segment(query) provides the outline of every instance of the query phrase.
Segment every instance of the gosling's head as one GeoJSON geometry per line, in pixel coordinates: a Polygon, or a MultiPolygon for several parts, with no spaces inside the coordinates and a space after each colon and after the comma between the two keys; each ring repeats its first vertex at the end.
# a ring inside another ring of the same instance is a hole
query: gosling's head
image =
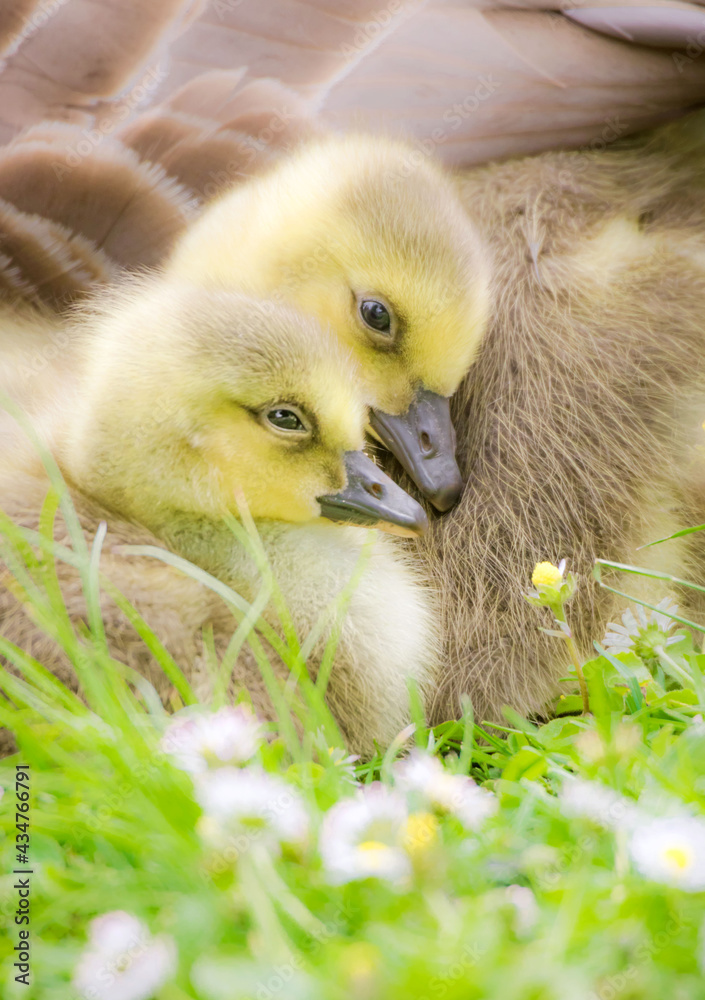
{"type": "Polygon", "coordinates": [[[63,461],[68,477],[85,491],[113,509],[161,532],[183,517],[217,518],[227,512],[237,515],[244,501],[253,517],[302,524],[322,517],[385,528],[405,535],[423,531],[425,519],[422,509],[361,453],[367,414],[350,355],[311,318],[290,306],[159,280],[128,284],[97,311],[95,304],[85,310],[88,331],[83,388],[71,418],[63,461]]]}
{"type": "Polygon", "coordinates": [[[451,179],[420,150],[378,137],[348,136],[317,141],[276,166],[271,172],[229,192],[209,208],[178,245],[169,266],[171,272],[209,287],[241,287],[295,302],[325,322],[357,360],[372,409],[371,431],[389,446],[440,510],[453,505],[462,485],[454,458],[455,443],[447,402],[472,363],[487,324],[490,302],[488,261],[482,245],[457,196],[451,179]]]}

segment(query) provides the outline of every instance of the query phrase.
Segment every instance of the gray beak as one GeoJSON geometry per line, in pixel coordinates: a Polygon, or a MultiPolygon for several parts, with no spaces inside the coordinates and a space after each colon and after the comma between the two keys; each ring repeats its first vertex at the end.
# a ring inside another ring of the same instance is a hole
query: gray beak
{"type": "Polygon", "coordinates": [[[414,536],[422,534],[428,526],[428,519],[422,507],[380,470],[370,458],[360,451],[345,453],[345,463],[348,481],[346,486],[340,493],[317,497],[323,516],[333,521],[338,521],[378,529],[402,536],[414,536]]]}
{"type": "Polygon", "coordinates": [[[370,426],[382,443],[393,453],[421,491],[440,512],[448,511],[458,500],[464,485],[455,457],[456,435],[450,416],[449,399],[422,388],[417,393],[407,412],[401,415],[392,415],[375,410],[370,411],[370,426]]]}

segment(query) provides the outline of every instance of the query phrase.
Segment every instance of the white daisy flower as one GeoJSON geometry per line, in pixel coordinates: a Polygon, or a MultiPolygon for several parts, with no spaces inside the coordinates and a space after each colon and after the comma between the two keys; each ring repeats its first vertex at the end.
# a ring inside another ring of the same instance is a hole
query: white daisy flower
{"type": "Polygon", "coordinates": [[[226,706],[212,713],[188,709],[174,717],[162,738],[161,748],[172,757],[174,765],[193,774],[201,773],[214,766],[243,764],[254,756],[262,742],[262,723],[246,706],[226,706]]]}
{"type": "Polygon", "coordinates": [[[411,874],[410,858],[402,846],[408,814],[405,800],[399,793],[377,782],[360,789],[354,797],[338,802],[327,812],[322,825],[320,839],[320,852],[329,881],[336,884],[373,877],[399,883],[411,874]]]}
{"type": "Polygon", "coordinates": [[[702,819],[690,816],[655,819],[633,831],[630,843],[630,852],[635,865],[643,876],[653,881],[677,887],[690,892],[705,892],[705,823],[702,819]]]}
{"type": "Polygon", "coordinates": [[[643,819],[642,812],[635,803],[601,783],[573,777],[564,781],[559,794],[559,799],[565,816],[587,819],[605,828],[612,829],[621,828],[634,829],[643,819]]]}
{"type": "Polygon", "coordinates": [[[357,779],[355,773],[355,767],[356,763],[359,759],[359,755],[347,755],[344,750],[340,748],[329,747],[328,752],[329,756],[335,767],[339,770],[344,781],[357,787],[357,779]]]}
{"type": "Polygon", "coordinates": [[[621,616],[621,624],[609,622],[603,642],[608,652],[619,653],[633,651],[643,659],[652,659],[657,655],[655,651],[658,646],[665,647],[679,641],[680,636],[669,636],[669,632],[678,624],[669,615],[678,613],[678,605],[667,596],[655,606],[660,610],[654,611],[648,610],[637,604],[634,611],[628,609],[621,616]]]}
{"type": "Polygon", "coordinates": [[[199,822],[199,833],[214,847],[224,849],[229,846],[235,850],[235,857],[256,842],[273,851],[282,845],[301,846],[306,842],[309,829],[308,815],[302,799],[293,787],[283,779],[253,767],[247,768],[223,767],[198,775],[196,779],[196,797],[205,814],[199,822]]]}
{"type": "Polygon", "coordinates": [[[166,936],[151,937],[146,923],[123,911],[112,911],[97,918],[91,922],[89,945],[79,960],[74,973],[73,986],[82,1000],[149,1000],[175,974],[177,966],[177,951],[173,940],[166,936]]]}
{"type": "Polygon", "coordinates": [[[396,786],[405,792],[423,800],[424,804],[439,812],[456,816],[467,830],[477,830],[487,818],[497,811],[497,801],[493,793],[478,786],[470,777],[449,772],[438,758],[414,749],[409,756],[394,766],[394,778],[396,786]]]}

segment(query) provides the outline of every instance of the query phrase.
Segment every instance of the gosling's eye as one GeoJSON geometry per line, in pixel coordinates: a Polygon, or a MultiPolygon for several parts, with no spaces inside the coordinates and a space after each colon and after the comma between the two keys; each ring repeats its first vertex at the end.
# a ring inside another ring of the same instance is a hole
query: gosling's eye
{"type": "Polygon", "coordinates": [[[391,319],[389,311],[385,305],[377,300],[373,299],[363,299],[360,304],[360,314],[365,324],[371,329],[380,333],[391,333],[391,319]]]}
{"type": "Polygon", "coordinates": [[[399,337],[400,331],[399,320],[390,304],[379,294],[366,292],[360,293],[353,292],[353,301],[356,305],[357,314],[360,322],[364,325],[365,334],[377,350],[389,352],[395,350],[399,337]]]}
{"type": "Polygon", "coordinates": [[[282,436],[287,436],[294,439],[300,439],[310,436],[313,423],[311,418],[299,407],[291,403],[285,401],[280,403],[270,404],[262,408],[259,414],[260,421],[268,430],[282,436]]]}
{"type": "Polygon", "coordinates": [[[279,430],[305,432],[306,428],[299,416],[293,410],[285,408],[275,408],[267,412],[266,418],[271,425],[279,430]]]}

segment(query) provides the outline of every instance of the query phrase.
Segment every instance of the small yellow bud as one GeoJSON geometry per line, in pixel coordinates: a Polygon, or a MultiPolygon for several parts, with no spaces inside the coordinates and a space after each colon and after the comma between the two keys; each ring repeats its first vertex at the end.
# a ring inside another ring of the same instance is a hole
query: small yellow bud
{"type": "Polygon", "coordinates": [[[406,822],[403,834],[402,843],[407,853],[413,856],[424,852],[437,841],[439,825],[437,818],[428,812],[411,813],[406,822]]]}
{"type": "Polygon", "coordinates": [[[537,563],[534,569],[531,580],[534,587],[545,586],[557,586],[563,581],[563,574],[560,568],[550,562],[545,562],[537,563]]]}

